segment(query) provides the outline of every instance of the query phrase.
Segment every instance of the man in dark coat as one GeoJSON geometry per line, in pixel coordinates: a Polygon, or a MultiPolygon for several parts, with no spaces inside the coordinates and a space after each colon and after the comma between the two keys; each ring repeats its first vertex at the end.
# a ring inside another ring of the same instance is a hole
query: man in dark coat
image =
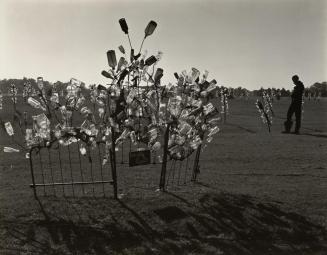
{"type": "Polygon", "coordinates": [[[294,134],[299,134],[300,126],[301,128],[302,103],[302,99],[304,90],[304,86],[302,82],[299,79],[298,75],[294,75],[292,78],[293,82],[295,85],[294,89],[291,96],[292,100],[292,101],[287,113],[287,119],[284,123],[285,129],[284,133],[290,133],[291,128],[293,123],[292,121],[292,117],[295,112],[296,122],[294,134]]]}

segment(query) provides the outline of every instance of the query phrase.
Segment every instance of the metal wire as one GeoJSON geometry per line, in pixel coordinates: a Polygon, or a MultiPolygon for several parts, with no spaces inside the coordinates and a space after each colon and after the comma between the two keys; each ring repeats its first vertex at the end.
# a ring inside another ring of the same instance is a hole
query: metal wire
{"type": "Polygon", "coordinates": [[[72,183],[71,182],[73,196],[75,196],[74,183],[73,172],[71,158],[70,145],[67,146],[68,151],[69,161],[70,168],[70,172],[72,183]]]}
{"type": "Polygon", "coordinates": [[[96,147],[98,147],[99,157],[100,168],[101,178],[102,184],[103,194],[105,197],[105,189],[103,181],[103,169],[101,159],[101,153],[100,146],[100,145],[96,147]]]}
{"type": "Polygon", "coordinates": [[[179,185],[181,174],[182,165],[182,161],[180,160],[179,168],[178,173],[178,178],[177,185],[179,185]]]}
{"type": "Polygon", "coordinates": [[[171,164],[171,166],[169,170],[168,176],[166,182],[166,187],[168,185],[169,181],[172,171],[173,167],[175,168],[176,161],[174,159],[171,164]]]}
{"type": "Polygon", "coordinates": [[[184,180],[184,184],[186,184],[186,178],[188,170],[189,158],[188,156],[187,158],[185,170],[184,180]]]}
{"type": "MultiPolygon", "coordinates": [[[[60,146],[59,144],[58,151],[59,159],[60,169],[62,182],[64,182],[63,173],[62,165],[61,156],[60,150],[60,146]]],[[[67,194],[65,194],[65,190],[64,186],[62,187],[64,196],[67,194]]]]}
{"type": "MultiPolygon", "coordinates": [[[[82,182],[84,182],[83,172],[82,169],[81,160],[80,151],[80,147],[79,143],[77,143],[78,149],[79,164],[81,177],[82,182]]],[[[85,190],[83,185],[82,187],[82,191],[84,195],[85,194],[85,190]]]]}
{"type": "Polygon", "coordinates": [[[122,148],[121,157],[122,157],[121,160],[121,164],[124,164],[124,140],[122,143],[121,150],[122,148]]]}
{"type": "Polygon", "coordinates": [[[56,190],[54,185],[55,181],[54,183],[53,170],[52,163],[51,159],[50,150],[51,149],[47,148],[48,154],[48,158],[49,162],[48,160],[51,175],[52,183],[54,194],[56,197],[56,190]]]}
{"type": "MultiPolygon", "coordinates": [[[[90,166],[91,180],[94,184],[93,169],[93,162],[91,156],[91,152],[89,148],[88,147],[89,158],[90,166]]],[[[92,187],[93,196],[95,195],[94,186],[93,184],[92,187]]]]}
{"type": "MultiPolygon", "coordinates": [[[[41,149],[39,149],[39,161],[41,169],[42,181],[44,185],[45,182],[44,175],[43,166],[41,154],[41,149]]],[[[46,195],[46,190],[44,186],[44,195],[46,195]]]]}

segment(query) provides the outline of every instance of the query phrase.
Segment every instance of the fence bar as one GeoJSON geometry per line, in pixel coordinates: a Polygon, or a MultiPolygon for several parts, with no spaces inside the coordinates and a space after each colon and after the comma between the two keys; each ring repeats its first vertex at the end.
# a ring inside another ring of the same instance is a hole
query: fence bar
{"type": "MultiPolygon", "coordinates": [[[[168,174],[166,182],[166,186],[170,185],[169,184],[169,180],[172,173],[172,171],[175,171],[172,169],[175,169],[176,160],[173,160],[172,159],[171,164],[168,174]]],[[[174,180],[172,178],[171,184],[173,185],[174,180]]]]}
{"type": "MultiPolygon", "coordinates": [[[[77,143],[78,149],[79,164],[81,177],[82,182],[84,182],[84,179],[82,169],[81,160],[80,151],[80,147],[79,143],[77,143]]],[[[82,188],[83,194],[85,194],[85,190],[83,185],[82,188]]]]}
{"type": "Polygon", "coordinates": [[[116,159],[115,142],[116,142],[115,131],[113,127],[111,128],[112,138],[112,147],[110,151],[111,159],[111,164],[112,176],[113,182],[114,194],[114,198],[116,199],[118,198],[117,189],[117,180],[116,163],[116,159]]]}
{"type": "Polygon", "coordinates": [[[30,168],[32,180],[32,184],[29,186],[33,188],[33,192],[36,199],[37,196],[35,182],[34,171],[33,167],[32,154],[33,149],[32,148],[29,152],[29,158],[30,168]]]}
{"type": "Polygon", "coordinates": [[[201,145],[199,145],[199,147],[197,149],[194,162],[193,169],[192,177],[191,181],[196,181],[197,175],[199,172],[199,161],[201,150],[201,145]]]}
{"type": "Polygon", "coordinates": [[[186,184],[186,178],[188,170],[188,168],[189,160],[190,154],[187,158],[185,170],[184,180],[184,184],[186,184]]]}
{"type": "MultiPolygon", "coordinates": [[[[93,170],[93,161],[91,155],[91,151],[89,147],[88,146],[88,151],[89,155],[88,156],[90,164],[90,168],[91,176],[92,183],[94,183],[93,170]]],[[[93,196],[95,195],[94,186],[93,184],[92,187],[93,196]]]]}
{"type": "MultiPolygon", "coordinates": [[[[43,166],[41,154],[41,150],[39,147],[39,161],[41,169],[42,181],[44,183],[45,183],[44,174],[43,166]]],[[[46,190],[44,186],[44,195],[46,195],[46,190]]]]}
{"type": "Polygon", "coordinates": [[[69,162],[70,168],[71,180],[72,180],[71,184],[72,186],[72,190],[73,196],[75,196],[74,185],[73,172],[71,160],[70,147],[70,145],[67,146],[68,150],[69,162]]]}
{"type": "Polygon", "coordinates": [[[96,147],[98,147],[99,156],[100,170],[101,176],[101,180],[103,185],[102,186],[104,197],[105,195],[105,190],[103,182],[103,169],[101,159],[102,158],[101,155],[100,144],[96,147]]]}
{"type": "Polygon", "coordinates": [[[122,143],[121,149],[122,147],[121,160],[121,164],[124,164],[124,140],[122,143]]]}
{"type": "MultiPolygon", "coordinates": [[[[48,154],[49,166],[51,175],[52,183],[54,183],[53,171],[51,158],[50,151],[50,150],[51,149],[47,148],[48,154]]],[[[54,184],[53,187],[54,194],[56,197],[56,190],[54,184]]]]}
{"type": "MultiPolygon", "coordinates": [[[[62,163],[61,159],[60,146],[59,144],[58,146],[58,150],[59,160],[61,175],[62,184],[64,182],[63,173],[62,163]]],[[[62,187],[64,196],[67,194],[65,194],[65,190],[64,186],[62,187]]]]}
{"type": "Polygon", "coordinates": [[[176,168],[177,160],[174,160],[174,166],[172,170],[172,180],[171,183],[173,187],[174,184],[175,176],[176,168]]]}
{"type": "Polygon", "coordinates": [[[177,183],[179,187],[180,184],[181,173],[182,167],[182,162],[180,159],[180,163],[178,175],[178,182],[177,183]]]}
{"type": "Polygon", "coordinates": [[[108,183],[113,184],[113,181],[111,180],[109,181],[97,181],[91,182],[93,181],[85,182],[74,182],[52,183],[36,184],[30,184],[30,187],[35,188],[33,187],[50,186],[54,185],[58,186],[73,185],[80,185],[97,184],[108,183]]]}
{"type": "Polygon", "coordinates": [[[164,141],[163,159],[162,165],[161,174],[160,178],[159,189],[163,191],[165,190],[166,176],[167,161],[168,147],[169,133],[170,125],[168,122],[167,127],[165,132],[164,141]]]}

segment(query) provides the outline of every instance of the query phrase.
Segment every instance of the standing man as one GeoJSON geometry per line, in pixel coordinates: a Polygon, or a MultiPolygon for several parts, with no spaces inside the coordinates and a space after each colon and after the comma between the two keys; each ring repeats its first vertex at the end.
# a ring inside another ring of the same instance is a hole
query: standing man
{"type": "Polygon", "coordinates": [[[291,128],[293,123],[292,121],[292,117],[295,112],[296,122],[294,134],[299,134],[299,131],[301,126],[302,104],[302,99],[304,90],[304,86],[302,82],[299,79],[298,75],[293,75],[292,80],[295,85],[291,96],[292,100],[291,104],[289,107],[287,114],[287,120],[284,122],[285,130],[283,133],[290,133],[291,128]]]}

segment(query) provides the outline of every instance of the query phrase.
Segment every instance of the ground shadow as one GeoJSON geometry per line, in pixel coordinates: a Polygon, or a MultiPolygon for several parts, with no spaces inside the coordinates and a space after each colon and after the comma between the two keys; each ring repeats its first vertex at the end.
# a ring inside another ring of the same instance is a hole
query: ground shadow
{"type": "Polygon", "coordinates": [[[229,254],[267,254],[297,254],[322,254],[326,247],[327,242],[325,229],[311,222],[304,217],[295,213],[283,211],[276,204],[259,202],[248,196],[240,195],[222,194],[216,195],[208,194],[199,199],[206,216],[195,215],[198,221],[211,229],[211,234],[220,234],[226,238],[215,238],[213,243],[229,254]]]}
{"type": "Polygon", "coordinates": [[[325,134],[321,134],[317,133],[319,134],[315,133],[316,134],[312,133],[300,133],[303,135],[311,136],[321,138],[327,138],[327,135],[325,134]]]}
{"type": "Polygon", "coordinates": [[[253,133],[251,134],[257,133],[257,132],[248,128],[235,124],[227,122],[227,123],[224,124],[227,125],[231,126],[236,127],[249,133],[253,133]]]}
{"type": "Polygon", "coordinates": [[[172,254],[311,254],[323,254],[327,247],[326,229],[311,222],[301,215],[283,210],[276,204],[262,201],[251,196],[222,193],[206,193],[199,198],[191,201],[186,197],[172,193],[162,193],[157,202],[124,200],[120,201],[109,199],[58,199],[54,200],[44,199],[39,199],[40,211],[44,216],[19,226],[11,225],[7,232],[15,237],[22,250],[30,250],[34,254],[172,254]]]}

